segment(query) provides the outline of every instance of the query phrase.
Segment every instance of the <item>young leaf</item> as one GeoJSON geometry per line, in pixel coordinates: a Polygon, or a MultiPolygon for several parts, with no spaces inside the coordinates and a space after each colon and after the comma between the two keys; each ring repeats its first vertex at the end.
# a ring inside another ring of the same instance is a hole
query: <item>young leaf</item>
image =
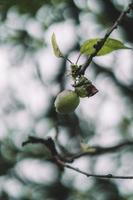
{"type": "Polygon", "coordinates": [[[92,153],[96,152],[96,149],[93,147],[92,147],[88,144],[81,142],[80,145],[81,151],[84,152],[92,153]]]}
{"type": "Polygon", "coordinates": [[[63,55],[59,48],[58,44],[57,43],[55,34],[53,32],[51,39],[53,50],[56,57],[63,57],[63,55]]]}
{"type": "MultiPolygon", "coordinates": [[[[121,49],[132,49],[126,46],[120,41],[115,39],[109,38],[108,38],[105,43],[104,45],[98,53],[97,56],[100,56],[105,55],[112,52],[113,51],[121,49]]],[[[98,38],[94,38],[96,39],[91,39],[84,42],[80,49],[80,51],[81,53],[86,55],[90,55],[95,52],[94,44],[95,46],[99,40],[100,41],[102,39],[98,38]]]]}

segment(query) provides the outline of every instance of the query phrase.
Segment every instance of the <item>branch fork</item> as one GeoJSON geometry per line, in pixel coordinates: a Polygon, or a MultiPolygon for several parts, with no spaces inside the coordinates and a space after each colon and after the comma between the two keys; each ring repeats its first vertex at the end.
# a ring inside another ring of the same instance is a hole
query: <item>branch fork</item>
{"type": "MultiPolygon", "coordinates": [[[[48,151],[50,151],[54,161],[60,168],[60,169],[67,168],[77,172],[88,177],[102,178],[117,179],[133,179],[133,176],[117,176],[110,174],[105,175],[97,174],[93,174],[85,172],[68,164],[69,163],[73,162],[76,159],[86,155],[89,155],[89,153],[89,152],[79,154],[75,155],[70,158],[64,157],[59,154],[56,148],[56,146],[54,140],[51,138],[50,137],[46,139],[39,138],[31,136],[29,136],[28,140],[22,143],[22,147],[23,146],[30,144],[42,144],[50,150],[48,151]]],[[[104,149],[104,151],[101,151],[99,154],[106,153],[106,149],[108,154],[109,149],[110,150],[117,150],[122,147],[130,145],[133,145],[133,140],[132,142],[130,141],[131,142],[122,143],[117,145],[113,147],[103,148],[104,147],[97,147],[96,151],[95,152],[99,151],[99,149],[103,150],[104,149]]],[[[95,153],[94,155],[96,154],[98,155],[98,153],[95,153]]],[[[94,154],[90,154],[91,155],[93,155],[94,154]]]]}

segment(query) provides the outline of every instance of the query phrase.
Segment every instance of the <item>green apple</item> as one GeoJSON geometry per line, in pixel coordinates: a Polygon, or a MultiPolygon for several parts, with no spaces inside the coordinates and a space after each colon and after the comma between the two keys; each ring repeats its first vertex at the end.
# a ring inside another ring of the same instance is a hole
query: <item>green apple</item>
{"type": "Polygon", "coordinates": [[[54,105],[55,105],[56,111],[57,112],[61,114],[68,114],[74,111],[77,107],[79,105],[80,99],[76,92],[69,90],[65,90],[63,91],[57,95],[54,105]]]}

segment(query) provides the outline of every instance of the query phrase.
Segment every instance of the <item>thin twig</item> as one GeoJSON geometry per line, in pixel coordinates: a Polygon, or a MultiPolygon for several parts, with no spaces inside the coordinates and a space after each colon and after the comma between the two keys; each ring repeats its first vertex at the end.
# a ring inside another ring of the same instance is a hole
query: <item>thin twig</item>
{"type": "Polygon", "coordinates": [[[133,141],[127,141],[123,142],[120,142],[122,143],[112,146],[108,147],[92,146],[91,148],[95,149],[93,151],[89,151],[76,153],[76,154],[71,156],[67,158],[66,157],[67,162],[71,163],[75,160],[81,157],[86,156],[96,156],[105,154],[110,153],[114,153],[119,150],[123,148],[124,147],[133,146],[133,141]]]}
{"type": "Polygon", "coordinates": [[[128,6],[127,10],[123,11],[114,23],[112,27],[110,28],[102,39],[98,41],[96,45],[94,45],[95,50],[93,54],[91,54],[89,58],[81,67],[77,73],[78,73],[78,75],[84,74],[87,68],[90,64],[95,56],[96,56],[103,46],[110,35],[120,24],[124,17],[129,13],[130,13],[131,10],[133,10],[133,3],[130,3],[128,6]]]}
{"type": "Polygon", "coordinates": [[[133,176],[117,176],[110,174],[105,175],[95,174],[88,173],[81,170],[77,168],[71,166],[67,164],[64,164],[64,167],[67,168],[68,168],[79,173],[84,175],[88,177],[102,178],[103,180],[103,178],[106,179],[104,178],[109,179],[133,179],[133,176]]]}
{"type": "Polygon", "coordinates": [[[81,56],[81,52],[78,56],[78,57],[75,64],[77,65],[79,60],[81,56]]]}
{"type": "Polygon", "coordinates": [[[63,162],[71,163],[75,160],[81,157],[86,156],[96,156],[105,154],[110,153],[114,153],[119,150],[123,148],[124,147],[133,146],[133,141],[128,141],[122,142],[116,145],[108,147],[92,146],[90,147],[94,149],[93,151],[80,152],[73,155],[67,156],[67,155],[65,156],[59,155],[58,151],[57,151],[55,143],[52,138],[50,138],[44,139],[31,136],[29,136],[27,141],[23,142],[22,145],[23,146],[24,146],[31,143],[34,144],[35,144],[39,143],[44,145],[50,150],[52,155],[58,155],[63,162]]]}
{"type": "Polygon", "coordinates": [[[27,145],[28,144],[39,144],[37,143],[42,144],[45,146],[50,150],[51,154],[53,157],[58,155],[58,153],[56,149],[55,144],[52,138],[48,137],[50,138],[44,139],[31,136],[29,136],[27,141],[23,142],[22,145],[23,146],[27,145]]]}
{"type": "Polygon", "coordinates": [[[73,63],[69,58],[62,55],[61,57],[68,61],[70,64],[74,64],[73,63]]]}
{"type": "MultiPolygon", "coordinates": [[[[22,146],[24,146],[31,143],[34,144],[40,143],[47,147],[50,151],[52,156],[53,156],[54,162],[61,168],[59,169],[67,168],[77,172],[84,175],[88,177],[102,178],[117,179],[133,179],[133,176],[117,176],[110,174],[105,175],[95,174],[88,173],[83,171],[68,164],[65,163],[67,163],[67,159],[61,157],[56,149],[55,144],[52,138],[49,138],[45,139],[29,136],[28,140],[22,143],[22,146]]],[[[124,143],[122,143],[118,145],[113,147],[110,147],[110,149],[113,149],[111,150],[118,148],[116,149],[120,148],[125,145],[124,143]]],[[[127,142],[126,145],[130,145],[130,141],[128,144],[127,142]]],[[[133,145],[133,142],[132,143],[133,145]]],[[[105,151],[105,148],[104,149],[105,151]]]]}

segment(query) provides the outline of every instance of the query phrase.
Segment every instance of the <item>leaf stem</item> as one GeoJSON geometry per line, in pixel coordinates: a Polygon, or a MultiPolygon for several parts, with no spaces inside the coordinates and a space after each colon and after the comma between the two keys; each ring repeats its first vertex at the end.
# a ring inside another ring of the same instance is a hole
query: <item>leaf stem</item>
{"type": "Polygon", "coordinates": [[[74,63],[68,58],[62,55],[61,57],[68,61],[71,65],[72,64],[74,63]]]}
{"type": "Polygon", "coordinates": [[[76,66],[81,56],[81,52],[78,56],[78,57],[75,64],[76,66]]]}

